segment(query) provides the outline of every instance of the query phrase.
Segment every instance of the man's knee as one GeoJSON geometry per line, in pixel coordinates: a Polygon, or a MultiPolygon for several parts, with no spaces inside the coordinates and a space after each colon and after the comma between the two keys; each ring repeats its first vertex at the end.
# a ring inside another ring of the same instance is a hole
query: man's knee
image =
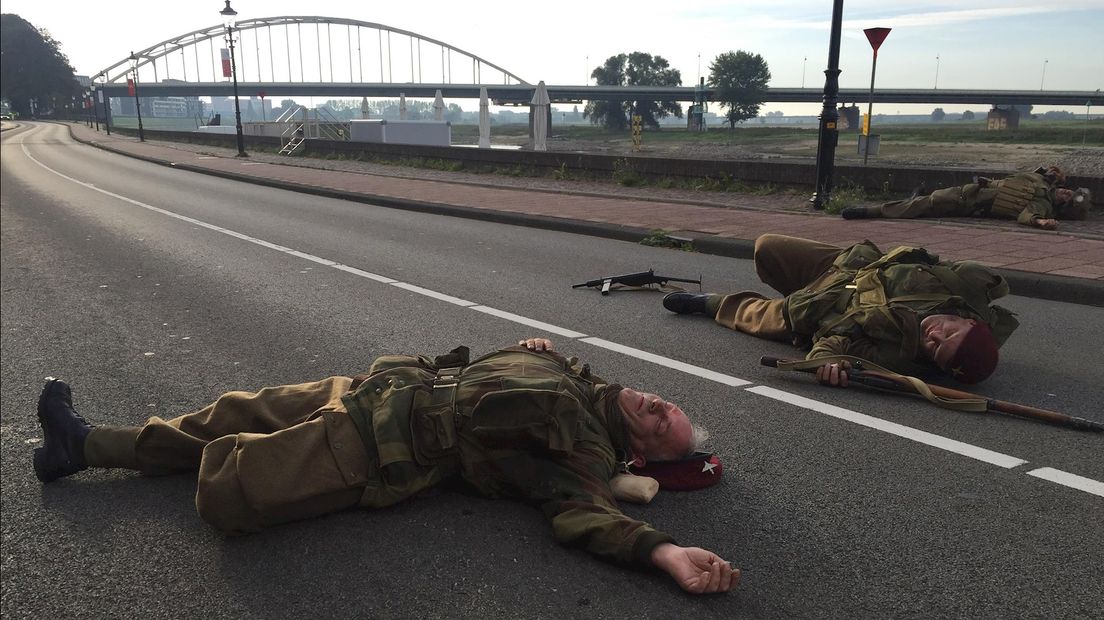
{"type": "Polygon", "coordinates": [[[196,500],[197,511],[203,520],[218,530],[231,534],[243,534],[260,530],[259,515],[247,502],[237,470],[237,437],[232,435],[220,438],[208,444],[204,450],[199,472],[196,500]]]}

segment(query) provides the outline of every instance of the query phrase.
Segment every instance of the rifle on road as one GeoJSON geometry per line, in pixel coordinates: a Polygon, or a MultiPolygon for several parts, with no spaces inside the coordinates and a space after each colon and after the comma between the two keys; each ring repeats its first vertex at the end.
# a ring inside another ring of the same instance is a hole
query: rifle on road
{"type": "MultiPolygon", "coordinates": [[[[1054,425],[1090,432],[1104,432],[1104,424],[1083,418],[1043,409],[995,399],[951,388],[925,383],[917,379],[898,374],[864,369],[861,364],[853,361],[851,369],[847,370],[848,380],[875,389],[922,396],[942,407],[979,412],[991,412],[1031,419],[1054,425]],[[954,407],[948,403],[963,403],[976,404],[976,407],[954,407]],[[924,388],[937,398],[932,399],[922,392],[924,388]]],[[[815,373],[818,366],[811,363],[822,364],[834,360],[791,360],[768,356],[763,356],[760,361],[761,365],[775,368],[815,373]]]]}
{"type": "Polygon", "coordinates": [[[601,288],[601,295],[608,295],[611,285],[618,284],[625,286],[640,287],[655,284],[663,286],[670,282],[678,282],[698,284],[700,289],[701,280],[685,279],[654,274],[654,270],[650,269],[648,271],[604,277],[573,285],[572,288],[590,287],[601,288]]]}

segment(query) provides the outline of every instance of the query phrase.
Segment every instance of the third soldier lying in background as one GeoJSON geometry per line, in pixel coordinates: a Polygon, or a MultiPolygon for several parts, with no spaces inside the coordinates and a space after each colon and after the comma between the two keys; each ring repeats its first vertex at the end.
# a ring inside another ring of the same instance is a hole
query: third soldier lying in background
{"type": "Polygon", "coordinates": [[[1020,172],[999,181],[976,176],[975,182],[963,186],[940,189],[925,195],[921,188],[910,199],[888,202],[878,206],[845,208],[840,215],[846,219],[877,218],[968,217],[987,217],[1017,220],[1019,224],[1050,230],[1058,228],[1058,219],[1084,220],[1091,205],[1091,192],[1086,188],[1072,189],[1064,187],[1065,175],[1056,165],[1045,169],[1039,168],[1032,172],[1020,172]]]}

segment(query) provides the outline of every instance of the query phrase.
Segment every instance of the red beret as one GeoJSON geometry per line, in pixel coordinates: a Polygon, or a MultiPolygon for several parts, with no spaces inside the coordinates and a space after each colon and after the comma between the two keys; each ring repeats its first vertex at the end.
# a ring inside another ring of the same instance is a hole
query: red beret
{"type": "Polygon", "coordinates": [[[703,452],[697,452],[683,459],[668,461],[648,461],[643,467],[632,465],[633,473],[638,475],[651,477],[658,481],[660,488],[664,490],[683,491],[695,490],[714,485],[721,479],[723,468],[719,459],[715,454],[703,452]]]}
{"type": "Polygon", "coordinates": [[[966,334],[949,366],[948,370],[955,379],[963,383],[971,384],[980,382],[992,374],[998,363],[998,345],[988,325],[979,321],[966,334]]]}

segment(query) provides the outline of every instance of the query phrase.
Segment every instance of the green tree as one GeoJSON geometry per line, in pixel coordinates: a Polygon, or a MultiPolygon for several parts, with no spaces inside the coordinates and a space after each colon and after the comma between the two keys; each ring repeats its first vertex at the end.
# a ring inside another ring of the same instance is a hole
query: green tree
{"type": "MultiPolygon", "coordinates": [[[[667,59],[641,52],[628,53],[609,57],[603,65],[596,68],[591,75],[598,85],[627,86],[681,86],[681,75],[677,69],[670,69],[667,59]]],[[[583,113],[584,118],[589,118],[594,125],[601,125],[611,130],[624,130],[629,126],[631,114],[639,114],[644,126],[659,128],[659,119],[673,115],[682,118],[682,105],[675,101],[654,101],[646,100],[628,101],[611,99],[588,101],[583,113]]]]}
{"type": "Polygon", "coordinates": [[[931,120],[935,122],[943,121],[946,115],[944,110],[940,107],[937,107],[932,111],[931,116],[931,120]]]}
{"type": "Polygon", "coordinates": [[[15,14],[1,14],[0,19],[0,76],[0,96],[10,101],[13,110],[21,114],[31,114],[31,99],[36,100],[36,111],[48,111],[72,103],[72,98],[80,92],[80,87],[74,78],[74,71],[57,43],[45,30],[39,29],[15,14]]]}
{"type": "Polygon", "coordinates": [[[758,54],[752,54],[741,50],[734,52],[726,52],[717,56],[710,65],[709,85],[715,89],[715,99],[725,110],[725,119],[733,129],[737,122],[755,117],[766,98],[767,85],[771,77],[767,62],[758,54]]]}
{"type": "Polygon", "coordinates": [[[974,120],[975,114],[970,110],[965,110],[962,115],[961,120],[967,121],[970,120],[974,120]]]}

